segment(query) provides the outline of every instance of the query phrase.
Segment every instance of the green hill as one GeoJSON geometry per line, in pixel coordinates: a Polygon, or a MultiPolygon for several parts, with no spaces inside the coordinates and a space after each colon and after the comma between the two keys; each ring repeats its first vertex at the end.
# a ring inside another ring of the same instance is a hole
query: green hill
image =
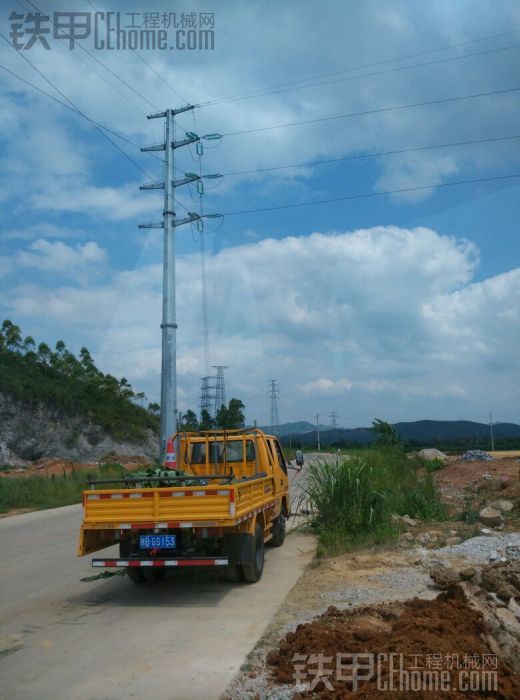
{"type": "Polygon", "coordinates": [[[77,357],[67,349],[63,341],[58,340],[53,351],[44,341],[37,346],[32,336],[22,339],[20,328],[8,320],[4,320],[0,332],[0,393],[27,408],[46,407],[65,416],[82,416],[103,429],[109,435],[118,440],[138,441],[145,438],[150,429],[156,433],[159,427],[158,408],[157,404],[150,404],[148,410],[137,404],[145,398],[143,393],[136,393],[124,377],[118,379],[97,369],[88,350],[84,346],[77,357]]]}

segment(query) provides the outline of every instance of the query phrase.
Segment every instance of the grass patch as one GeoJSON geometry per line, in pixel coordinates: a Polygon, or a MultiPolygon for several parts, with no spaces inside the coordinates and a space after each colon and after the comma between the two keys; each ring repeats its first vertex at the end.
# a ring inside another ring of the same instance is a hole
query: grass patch
{"type": "Polygon", "coordinates": [[[82,492],[86,487],[86,481],[93,479],[114,478],[129,473],[122,465],[115,463],[101,465],[100,469],[84,470],[74,470],[68,474],[47,477],[42,475],[21,476],[17,478],[0,478],[0,513],[19,508],[28,508],[37,510],[68,505],[81,502],[82,498],[82,492]]]}
{"type": "Polygon", "coordinates": [[[390,519],[392,514],[407,515],[422,520],[440,520],[446,518],[446,510],[442,503],[432,474],[425,470],[424,461],[419,458],[409,458],[399,449],[364,450],[362,457],[349,453],[349,459],[344,459],[340,456],[333,460],[316,462],[310,465],[307,478],[306,495],[313,510],[316,514],[312,523],[320,538],[320,551],[327,553],[337,553],[363,543],[377,544],[395,537],[398,532],[397,525],[390,519]]]}

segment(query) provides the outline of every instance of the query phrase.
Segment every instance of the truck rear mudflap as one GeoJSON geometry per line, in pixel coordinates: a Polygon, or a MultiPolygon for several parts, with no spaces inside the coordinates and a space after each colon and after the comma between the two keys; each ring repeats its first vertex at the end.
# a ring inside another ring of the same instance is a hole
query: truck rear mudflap
{"type": "Polygon", "coordinates": [[[200,557],[196,558],[181,558],[153,559],[92,559],[92,567],[124,568],[151,567],[208,567],[227,566],[229,562],[228,557],[220,557],[216,558],[210,557],[200,557]]]}

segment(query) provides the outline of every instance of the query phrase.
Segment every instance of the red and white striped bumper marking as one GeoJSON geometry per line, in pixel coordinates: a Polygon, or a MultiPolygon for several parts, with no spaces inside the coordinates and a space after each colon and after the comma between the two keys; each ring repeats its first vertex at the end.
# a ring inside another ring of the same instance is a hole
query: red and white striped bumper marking
{"type": "Polygon", "coordinates": [[[149,560],[97,559],[92,560],[92,567],[98,568],[101,567],[117,568],[136,567],[164,567],[203,566],[207,567],[220,566],[227,566],[229,562],[228,558],[208,559],[159,559],[149,560]]]}
{"type": "Polygon", "coordinates": [[[202,521],[200,522],[170,522],[148,523],[122,523],[118,524],[116,529],[129,530],[158,529],[177,529],[199,527],[217,527],[218,523],[215,521],[202,521]]]}
{"type": "Polygon", "coordinates": [[[117,493],[89,494],[87,494],[86,498],[91,501],[96,500],[116,500],[129,498],[130,499],[146,498],[153,497],[153,493],[127,492],[119,492],[117,493]]]}

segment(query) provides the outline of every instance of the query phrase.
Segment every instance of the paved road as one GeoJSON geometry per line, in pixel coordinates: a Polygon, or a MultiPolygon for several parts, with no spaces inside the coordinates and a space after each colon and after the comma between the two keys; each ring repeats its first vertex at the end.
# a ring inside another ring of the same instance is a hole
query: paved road
{"type": "Polygon", "coordinates": [[[125,700],[131,698],[162,700],[209,700],[218,698],[234,675],[313,555],[315,541],[310,537],[295,533],[288,536],[282,549],[268,548],[262,581],[253,585],[225,584],[212,573],[183,571],[170,573],[161,583],[137,586],[120,576],[88,583],[80,580],[96,572],[91,569],[89,557],[78,559],[74,553],[81,516],[80,505],[62,508],[19,515],[0,520],[0,560],[2,568],[0,594],[0,698],[7,700],[125,700]]]}

